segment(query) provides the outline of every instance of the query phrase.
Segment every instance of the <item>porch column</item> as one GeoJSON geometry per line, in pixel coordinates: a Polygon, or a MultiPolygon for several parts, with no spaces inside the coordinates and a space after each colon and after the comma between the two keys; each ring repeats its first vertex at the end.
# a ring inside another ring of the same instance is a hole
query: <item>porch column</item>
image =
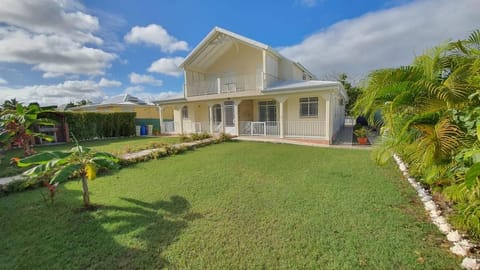
{"type": "Polygon", "coordinates": [[[238,112],[239,112],[238,108],[242,100],[234,100],[234,113],[235,117],[234,121],[235,127],[235,135],[238,136],[239,136],[239,117],[238,112]]]}
{"type": "Polygon", "coordinates": [[[163,133],[162,132],[162,125],[163,121],[162,108],[161,106],[158,106],[159,118],[159,134],[163,133]]]}
{"type": "Polygon", "coordinates": [[[284,104],[287,99],[287,97],[281,96],[282,97],[277,97],[275,98],[276,100],[279,104],[279,120],[280,138],[284,138],[284,104]]]}
{"type": "Polygon", "coordinates": [[[221,107],[222,123],[222,133],[225,133],[225,109],[224,102],[221,103],[221,107]]]}
{"type": "Polygon", "coordinates": [[[330,144],[331,142],[330,138],[331,138],[330,134],[331,130],[330,132],[331,112],[331,98],[330,93],[328,97],[325,101],[325,114],[326,112],[325,119],[325,134],[327,137],[329,141],[330,144]]]}
{"type": "Polygon", "coordinates": [[[208,105],[209,113],[209,126],[210,134],[213,134],[214,121],[213,116],[213,108],[214,104],[209,103],[208,105]]]}
{"type": "Polygon", "coordinates": [[[184,133],[183,122],[183,118],[182,109],[184,105],[179,105],[175,107],[175,110],[179,111],[180,125],[180,130],[179,128],[180,134],[182,134],[184,133]]]}

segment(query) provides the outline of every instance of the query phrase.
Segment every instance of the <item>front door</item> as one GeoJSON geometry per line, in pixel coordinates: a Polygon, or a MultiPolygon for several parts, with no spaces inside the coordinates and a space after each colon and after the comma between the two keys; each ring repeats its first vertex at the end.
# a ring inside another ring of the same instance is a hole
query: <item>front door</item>
{"type": "Polygon", "coordinates": [[[220,133],[222,129],[222,112],[221,105],[219,104],[217,104],[213,106],[213,116],[214,132],[216,133],[220,133]]]}
{"type": "Polygon", "coordinates": [[[234,106],[234,102],[232,101],[225,101],[224,103],[225,123],[225,132],[231,134],[235,134],[235,119],[234,106]]]}

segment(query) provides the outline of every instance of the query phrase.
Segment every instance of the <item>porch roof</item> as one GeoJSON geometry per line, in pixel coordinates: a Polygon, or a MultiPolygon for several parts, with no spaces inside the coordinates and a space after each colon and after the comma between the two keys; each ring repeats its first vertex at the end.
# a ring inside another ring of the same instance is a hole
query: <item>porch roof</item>
{"type": "Polygon", "coordinates": [[[338,90],[341,95],[345,98],[348,99],[348,98],[340,82],[332,81],[326,81],[311,80],[307,81],[281,81],[274,83],[265,89],[261,91],[266,94],[283,93],[291,93],[307,91],[311,91],[316,89],[327,90],[338,90]]]}

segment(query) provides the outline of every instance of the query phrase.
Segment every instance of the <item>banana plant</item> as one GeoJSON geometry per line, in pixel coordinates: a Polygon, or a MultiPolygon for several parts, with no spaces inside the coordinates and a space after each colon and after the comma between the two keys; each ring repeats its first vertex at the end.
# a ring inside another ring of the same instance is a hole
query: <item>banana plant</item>
{"type": "Polygon", "coordinates": [[[0,113],[0,145],[9,145],[12,143],[24,148],[25,155],[32,155],[33,151],[30,146],[32,138],[37,137],[49,141],[54,139],[50,136],[34,131],[34,127],[40,125],[51,126],[55,126],[55,121],[47,118],[39,118],[40,113],[45,112],[38,105],[34,104],[23,106],[22,104],[18,103],[14,109],[9,107],[0,113]]]}
{"type": "Polygon", "coordinates": [[[83,203],[86,209],[91,207],[87,180],[95,180],[98,169],[106,169],[115,170],[119,168],[118,163],[118,158],[111,154],[106,152],[94,152],[87,148],[82,147],[78,144],[69,151],[51,151],[39,153],[25,158],[16,160],[17,166],[22,167],[36,165],[22,174],[28,177],[35,177],[50,176],[50,184],[60,183],[65,181],[72,177],[78,176],[82,180],[83,196],[83,203]]]}

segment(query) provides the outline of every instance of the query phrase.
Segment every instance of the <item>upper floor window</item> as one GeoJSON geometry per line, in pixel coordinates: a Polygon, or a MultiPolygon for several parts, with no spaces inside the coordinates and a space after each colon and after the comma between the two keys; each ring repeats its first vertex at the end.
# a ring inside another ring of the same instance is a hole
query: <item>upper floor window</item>
{"type": "Polygon", "coordinates": [[[300,117],[317,117],[318,115],[318,97],[309,97],[305,98],[301,98],[299,99],[300,105],[300,117]]]}
{"type": "Polygon", "coordinates": [[[182,118],[184,119],[188,119],[188,108],[186,105],[182,107],[182,112],[181,110],[182,118]]]}

